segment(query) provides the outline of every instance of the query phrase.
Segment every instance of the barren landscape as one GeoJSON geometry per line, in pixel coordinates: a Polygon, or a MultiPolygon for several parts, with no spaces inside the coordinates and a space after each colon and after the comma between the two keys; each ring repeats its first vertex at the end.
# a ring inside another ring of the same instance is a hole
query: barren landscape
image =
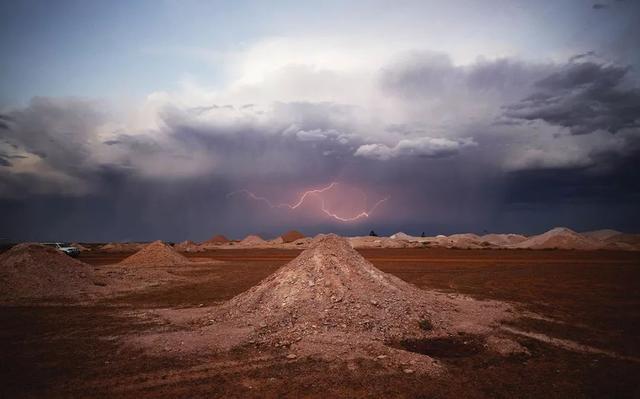
{"type": "Polygon", "coordinates": [[[177,253],[160,243],[151,245],[157,264],[135,263],[134,251],[118,252],[98,248],[82,252],[77,260],[90,265],[92,282],[82,295],[8,300],[0,307],[3,397],[438,397],[637,397],[640,393],[637,382],[640,371],[640,348],[636,333],[640,324],[640,254],[636,251],[452,249],[442,248],[365,248],[355,252],[341,237],[317,237],[306,250],[243,247],[184,252],[189,262],[162,264],[158,252],[175,261],[177,253]]]}

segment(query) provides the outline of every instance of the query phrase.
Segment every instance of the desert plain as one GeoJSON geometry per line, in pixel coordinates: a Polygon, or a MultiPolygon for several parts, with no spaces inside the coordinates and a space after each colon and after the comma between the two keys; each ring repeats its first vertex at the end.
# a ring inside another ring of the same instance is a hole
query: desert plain
{"type": "MultiPolygon", "coordinates": [[[[208,244],[82,244],[82,251],[76,259],[36,244],[21,244],[0,254],[2,298],[0,309],[1,397],[390,397],[425,398],[544,397],[548,398],[639,397],[640,353],[640,252],[629,247],[584,248],[587,234],[577,240],[582,249],[535,249],[469,242],[469,236],[420,240],[366,237],[347,239],[330,234],[307,238],[286,235],[270,243],[256,236],[234,243],[218,237],[208,244]]],[[[553,229],[551,235],[564,246],[575,232],[553,229]]]]}

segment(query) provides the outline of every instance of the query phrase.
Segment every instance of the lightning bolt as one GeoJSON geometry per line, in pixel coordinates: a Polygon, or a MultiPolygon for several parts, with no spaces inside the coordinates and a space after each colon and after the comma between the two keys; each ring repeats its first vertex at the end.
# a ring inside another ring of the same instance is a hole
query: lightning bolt
{"type": "MultiPolygon", "coordinates": [[[[230,198],[236,195],[243,194],[252,199],[264,203],[273,209],[280,208],[286,208],[290,210],[294,210],[301,206],[309,196],[313,195],[316,196],[330,190],[340,183],[333,182],[328,185],[318,189],[314,189],[303,192],[297,202],[291,204],[287,203],[275,203],[265,197],[257,195],[247,189],[243,189],[226,194],[226,198],[230,198]]],[[[327,209],[324,198],[320,197],[321,201],[321,211],[330,217],[342,222],[348,222],[355,221],[362,218],[369,218],[376,208],[391,197],[388,196],[376,202],[370,209],[362,211],[354,216],[346,217],[341,216],[327,209]]]]}

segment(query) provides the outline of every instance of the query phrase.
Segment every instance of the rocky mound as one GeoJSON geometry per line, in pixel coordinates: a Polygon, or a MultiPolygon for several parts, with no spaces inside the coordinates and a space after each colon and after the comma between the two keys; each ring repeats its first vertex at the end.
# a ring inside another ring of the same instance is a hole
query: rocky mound
{"type": "Polygon", "coordinates": [[[205,250],[202,248],[196,243],[190,240],[187,240],[175,245],[173,248],[178,251],[183,252],[201,252],[205,250]]]}
{"type": "Polygon", "coordinates": [[[570,229],[562,227],[558,227],[539,235],[533,236],[522,242],[513,246],[515,248],[540,249],[573,249],[590,250],[602,248],[602,243],[592,239],[585,237],[570,229]]]}
{"type": "Polygon", "coordinates": [[[157,240],[149,244],[136,253],[126,258],[120,262],[121,265],[130,266],[166,266],[186,264],[190,263],[190,261],[171,247],[159,240],[157,240]]]}
{"type": "Polygon", "coordinates": [[[603,230],[598,230],[586,232],[581,233],[582,236],[592,239],[600,241],[605,241],[613,238],[624,233],[615,230],[607,229],[601,229],[603,230]]]}
{"type": "Polygon", "coordinates": [[[515,245],[527,240],[527,236],[516,234],[487,234],[480,237],[481,241],[490,243],[490,244],[498,246],[504,247],[515,245]]]}
{"type": "Polygon", "coordinates": [[[259,236],[257,235],[249,235],[243,239],[240,243],[240,244],[245,245],[255,245],[266,244],[267,242],[259,236]]]}
{"type": "Polygon", "coordinates": [[[305,238],[305,235],[300,232],[296,230],[291,230],[279,236],[281,237],[283,242],[286,243],[294,242],[295,241],[302,238],[305,238]]]}
{"type": "Polygon", "coordinates": [[[432,310],[424,299],[422,291],[392,275],[381,272],[354,250],[346,239],[331,234],[316,237],[308,249],[256,286],[230,300],[216,312],[223,319],[261,327],[252,339],[258,342],[296,342],[309,335],[315,335],[329,328],[335,332],[348,335],[363,335],[381,340],[420,333],[420,321],[429,319],[432,310]]]}
{"type": "Polygon", "coordinates": [[[463,296],[422,290],[376,268],[355,251],[347,240],[331,234],[316,236],[306,251],[252,288],[221,305],[191,312],[194,317],[185,314],[184,310],[158,310],[155,314],[171,323],[201,327],[195,332],[182,329],[136,337],[135,341],[157,354],[166,348],[179,352],[202,353],[207,350],[220,351],[248,345],[282,351],[283,358],[294,359],[300,356],[318,356],[324,359],[389,358],[386,362],[394,367],[411,364],[410,372],[440,370],[440,365],[423,355],[400,349],[398,345],[406,339],[491,334],[503,320],[513,318],[514,312],[508,304],[490,301],[478,301],[463,296]]]}
{"type": "Polygon", "coordinates": [[[93,281],[94,276],[92,268],[88,265],[64,254],[56,249],[33,243],[24,243],[15,246],[0,256],[0,299],[6,300],[21,299],[31,299],[81,296],[97,288],[93,281]]]}

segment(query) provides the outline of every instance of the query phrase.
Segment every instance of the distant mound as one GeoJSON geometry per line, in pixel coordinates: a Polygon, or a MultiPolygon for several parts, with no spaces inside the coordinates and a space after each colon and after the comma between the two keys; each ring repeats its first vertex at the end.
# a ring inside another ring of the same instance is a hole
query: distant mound
{"type": "Polygon", "coordinates": [[[582,236],[592,239],[602,241],[608,240],[615,237],[624,234],[618,231],[609,229],[601,229],[603,230],[598,230],[586,232],[581,233],[582,236]]]}
{"type": "Polygon", "coordinates": [[[296,230],[291,230],[279,236],[281,237],[283,242],[286,243],[294,242],[295,241],[302,238],[305,238],[305,235],[300,232],[296,230]]]}
{"type": "Polygon", "coordinates": [[[136,253],[122,260],[119,264],[127,266],[166,266],[186,264],[190,263],[190,261],[171,247],[159,240],[149,244],[136,253]]]}
{"type": "Polygon", "coordinates": [[[404,240],[411,241],[415,239],[415,237],[409,235],[402,232],[398,232],[398,233],[392,235],[388,238],[395,239],[399,239],[404,240]]]}
{"type": "Polygon", "coordinates": [[[144,247],[144,244],[136,243],[109,243],[100,247],[99,249],[104,251],[113,252],[128,252],[137,251],[144,247]]]}
{"type": "Polygon", "coordinates": [[[79,243],[73,243],[70,245],[76,248],[81,252],[88,251],[91,249],[89,248],[84,246],[79,243]]]}
{"type": "Polygon", "coordinates": [[[202,248],[196,243],[190,240],[187,240],[175,245],[173,248],[178,251],[183,252],[200,252],[204,250],[203,248],[202,248]]]}
{"type": "Polygon", "coordinates": [[[219,235],[216,235],[211,238],[203,243],[204,244],[225,244],[230,242],[230,241],[226,236],[218,234],[219,235]]]}
{"type": "Polygon", "coordinates": [[[23,243],[15,246],[0,256],[0,299],[30,299],[80,296],[96,288],[93,282],[93,270],[89,265],[72,258],[53,248],[33,243],[23,243]]]}
{"type": "Polygon", "coordinates": [[[253,245],[266,244],[267,242],[259,236],[257,235],[249,235],[243,239],[240,243],[240,244],[245,245],[253,245]]]}
{"type": "Polygon", "coordinates": [[[611,249],[636,250],[640,250],[640,234],[631,234],[621,233],[621,234],[609,237],[604,241],[606,248],[611,249]]]}
{"type": "Polygon", "coordinates": [[[570,229],[562,227],[557,227],[542,234],[533,236],[518,244],[514,245],[515,248],[542,249],[573,249],[590,250],[602,248],[602,244],[595,240],[585,237],[570,229]]]}
{"type": "Polygon", "coordinates": [[[450,244],[453,248],[468,249],[473,249],[481,247],[481,241],[480,237],[476,234],[472,233],[465,233],[463,234],[454,234],[447,237],[450,242],[450,244]]]}
{"type": "Polygon", "coordinates": [[[527,236],[516,234],[487,234],[480,237],[480,240],[498,246],[508,246],[515,245],[527,240],[527,236]]]}

